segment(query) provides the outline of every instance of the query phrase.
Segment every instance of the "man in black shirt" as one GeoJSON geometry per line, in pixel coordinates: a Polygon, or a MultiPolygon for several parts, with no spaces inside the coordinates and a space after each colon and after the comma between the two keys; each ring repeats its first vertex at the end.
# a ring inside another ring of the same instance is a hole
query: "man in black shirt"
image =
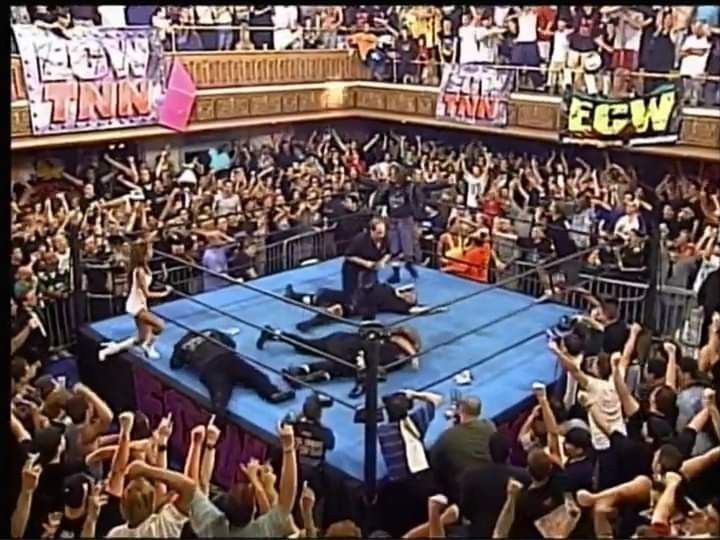
{"type": "MultiPolygon", "coordinates": [[[[577,253],[578,249],[570,235],[567,227],[566,218],[561,207],[557,203],[552,203],[550,207],[550,219],[547,225],[547,236],[552,244],[555,255],[559,260],[577,253]]],[[[577,282],[582,263],[580,259],[573,258],[560,264],[558,269],[564,274],[566,285],[574,286],[577,282]]]]}
{"type": "Polygon", "coordinates": [[[379,282],[377,272],[385,266],[390,259],[389,248],[386,235],[386,226],[383,220],[375,218],[370,221],[368,232],[359,233],[350,243],[346,251],[342,267],[342,284],[344,296],[349,299],[351,303],[361,303],[361,299],[373,285],[379,282]]]}
{"type": "MultiPolygon", "coordinates": [[[[324,358],[308,364],[284,369],[285,374],[305,382],[320,382],[339,377],[357,377],[366,367],[365,351],[369,348],[369,342],[360,334],[353,332],[335,332],[322,337],[313,339],[276,330],[268,326],[262,331],[257,343],[258,349],[263,349],[267,341],[283,341],[294,348],[300,354],[324,358]],[[327,355],[336,357],[345,362],[328,359],[327,355]]],[[[379,368],[401,369],[421,350],[421,342],[417,333],[410,327],[392,328],[389,338],[380,342],[379,368]],[[392,365],[399,361],[398,365],[392,365]]],[[[417,357],[412,359],[413,366],[417,365],[417,357]]],[[[289,383],[294,383],[290,378],[289,383]]]]}
{"type": "MultiPolygon", "coordinates": [[[[299,302],[326,309],[330,313],[339,317],[348,317],[359,316],[366,320],[373,320],[378,313],[391,313],[404,315],[413,314],[421,314],[429,312],[432,307],[417,305],[417,294],[413,286],[396,288],[386,284],[376,283],[361,299],[363,303],[359,305],[355,305],[348,301],[341,290],[321,288],[313,294],[297,293],[290,284],[286,287],[285,296],[299,302]]],[[[315,327],[325,324],[332,323],[333,319],[322,314],[318,314],[312,318],[297,325],[298,330],[306,332],[315,327]]]]}
{"type": "Polygon", "coordinates": [[[224,416],[225,410],[231,396],[234,386],[238,384],[252,388],[262,398],[272,403],[280,403],[294,398],[294,392],[290,390],[283,390],[273,383],[266,374],[256,368],[234,350],[235,342],[230,336],[217,330],[205,330],[201,332],[188,332],[175,346],[169,365],[173,369],[179,369],[187,365],[200,375],[200,380],[208,389],[214,412],[218,417],[224,416]]]}

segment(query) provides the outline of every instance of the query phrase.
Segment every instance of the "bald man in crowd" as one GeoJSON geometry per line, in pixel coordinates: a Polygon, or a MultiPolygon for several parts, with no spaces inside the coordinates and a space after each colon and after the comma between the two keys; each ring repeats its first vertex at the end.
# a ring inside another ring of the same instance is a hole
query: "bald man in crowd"
{"type": "Polygon", "coordinates": [[[431,450],[431,463],[437,477],[443,484],[443,493],[447,494],[452,501],[458,501],[461,475],[472,468],[491,463],[490,446],[490,438],[496,430],[494,423],[488,419],[481,418],[482,405],[480,398],[467,396],[462,398],[455,404],[452,419],[453,425],[441,434],[431,450]]]}

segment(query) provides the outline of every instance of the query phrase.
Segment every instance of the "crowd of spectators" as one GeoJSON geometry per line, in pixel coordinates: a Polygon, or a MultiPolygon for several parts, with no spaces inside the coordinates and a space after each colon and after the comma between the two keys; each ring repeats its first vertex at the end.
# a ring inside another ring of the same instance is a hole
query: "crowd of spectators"
{"type": "MultiPolygon", "coordinates": [[[[183,474],[167,470],[166,450],[173,423],[169,417],[153,427],[141,411],[114,416],[100,398],[80,383],[69,389],[46,371],[51,363],[48,336],[52,325],[43,314],[42,304],[67,298],[78,281],[85,290],[125,299],[129,244],[140,235],[154,243],[155,249],[237,279],[252,279],[264,272],[268,246],[301,233],[331,233],[337,253],[366,223],[391,182],[410,181],[420,203],[417,219],[419,241],[426,241],[427,262],[486,281],[496,279],[518,260],[530,263],[577,253],[585,268],[564,269],[566,276],[595,268],[624,281],[649,279],[649,237],[659,236],[661,281],[694,290],[703,313],[703,337],[697,359],[683,354],[677,344],[640,347],[652,331],[626,325],[619,313],[617,299],[588,300],[592,309],[551,345],[567,374],[551,397],[537,387],[539,403],[519,433],[519,449],[483,418],[480,398],[467,396],[453,400],[452,426],[429,451],[426,468],[412,473],[403,465],[380,499],[379,522],[371,526],[392,535],[435,536],[454,525],[469,536],[556,536],[561,525],[582,536],[616,534],[718,533],[717,499],[712,498],[719,453],[716,393],[718,379],[720,287],[719,192],[708,171],[673,169],[656,188],[643,183],[634,167],[613,162],[609,156],[593,166],[560,150],[538,156],[492,149],[478,140],[456,144],[382,131],[360,141],[327,128],[304,139],[274,137],[263,145],[239,140],[188,159],[167,149],[151,160],[122,145],[84,156],[77,170],[63,171],[68,191],[37,201],[40,178],[14,178],[12,194],[12,429],[15,434],[10,494],[17,502],[12,522],[13,535],[178,537],[184,527],[200,537],[305,535],[360,536],[360,527],[352,521],[325,523],[311,512],[316,494],[305,488],[299,498],[291,430],[281,427],[282,467],[247,463],[247,482],[208,499],[215,445],[222,430],[211,423],[195,429],[183,474]],[[446,266],[466,264],[465,255],[475,247],[493,255],[485,276],[446,266]],[[82,270],[73,267],[70,244],[75,235],[81,244],[82,270]]],[[[413,422],[421,437],[441,406],[440,396],[411,392],[380,438],[396,436],[402,422],[413,422]]],[[[159,257],[153,269],[170,274],[179,261],[159,257]]],[[[217,287],[227,280],[201,273],[204,289],[217,287]]]]}
{"type": "Polygon", "coordinates": [[[517,66],[519,88],[557,93],[572,85],[591,94],[630,95],[647,92],[670,80],[683,87],[686,104],[712,107],[720,104],[720,15],[717,6],[527,6],[523,7],[423,6],[184,6],[117,6],[12,7],[13,22],[34,22],[62,35],[72,35],[72,28],[96,24],[105,26],[152,25],[158,29],[168,49],[182,51],[205,50],[262,50],[351,48],[371,69],[375,80],[438,86],[444,64],[473,62],[517,66]]]}

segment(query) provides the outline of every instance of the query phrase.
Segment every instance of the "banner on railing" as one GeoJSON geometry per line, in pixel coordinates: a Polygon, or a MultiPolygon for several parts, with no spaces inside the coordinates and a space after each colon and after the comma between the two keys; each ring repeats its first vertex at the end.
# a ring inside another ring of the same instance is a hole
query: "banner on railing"
{"type": "Polygon", "coordinates": [[[66,34],[55,33],[32,25],[12,25],[22,61],[29,102],[33,134],[40,135],[155,124],[158,119],[157,110],[166,93],[163,52],[162,45],[151,28],[121,28],[75,27],[66,34]]]}
{"type": "Polygon", "coordinates": [[[514,71],[504,68],[496,68],[477,63],[446,65],[443,71],[436,109],[436,116],[440,119],[475,125],[483,125],[506,126],[508,121],[508,105],[513,82],[514,71]]]}
{"type": "Polygon", "coordinates": [[[570,94],[563,100],[560,139],[561,143],[587,144],[601,147],[629,145],[628,146],[677,142],[679,134],[681,119],[681,98],[675,86],[671,84],[666,84],[645,95],[631,98],[605,98],[574,93],[570,94]]]}

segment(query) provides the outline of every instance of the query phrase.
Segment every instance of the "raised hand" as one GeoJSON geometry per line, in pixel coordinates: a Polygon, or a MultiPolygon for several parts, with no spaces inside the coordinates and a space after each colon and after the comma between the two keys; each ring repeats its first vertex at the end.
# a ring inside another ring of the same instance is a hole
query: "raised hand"
{"type": "Polygon", "coordinates": [[[262,468],[259,462],[256,458],[251,458],[247,464],[241,464],[240,467],[244,474],[251,480],[259,480],[262,472],[262,468]]]}
{"type": "Polygon", "coordinates": [[[23,467],[22,472],[22,489],[27,492],[33,492],[38,486],[40,476],[43,470],[41,466],[36,464],[39,454],[30,454],[23,467]]]}
{"type": "Polygon", "coordinates": [[[291,424],[281,423],[278,428],[278,434],[282,444],[283,451],[289,451],[295,449],[295,443],[294,430],[291,424]]]}
{"type": "Polygon", "coordinates": [[[87,512],[94,516],[98,516],[100,511],[108,502],[108,496],[104,492],[104,484],[101,482],[96,483],[88,500],[88,505],[87,512]]]}
{"type": "Polygon", "coordinates": [[[122,412],[118,417],[119,424],[121,432],[129,433],[132,429],[134,424],[134,413],[130,411],[122,412]]]}
{"type": "Polygon", "coordinates": [[[216,416],[213,414],[209,420],[206,427],[205,438],[205,445],[215,446],[216,445],[221,433],[220,429],[215,425],[216,416]]]}
{"type": "Polygon", "coordinates": [[[316,498],[314,491],[309,486],[307,481],[304,481],[303,487],[300,498],[300,506],[302,511],[304,515],[311,514],[315,506],[316,498]]]}
{"type": "Polygon", "coordinates": [[[157,428],[156,432],[161,444],[165,445],[169,439],[171,435],[173,430],[172,413],[168,413],[168,415],[162,418],[157,428]]]}

